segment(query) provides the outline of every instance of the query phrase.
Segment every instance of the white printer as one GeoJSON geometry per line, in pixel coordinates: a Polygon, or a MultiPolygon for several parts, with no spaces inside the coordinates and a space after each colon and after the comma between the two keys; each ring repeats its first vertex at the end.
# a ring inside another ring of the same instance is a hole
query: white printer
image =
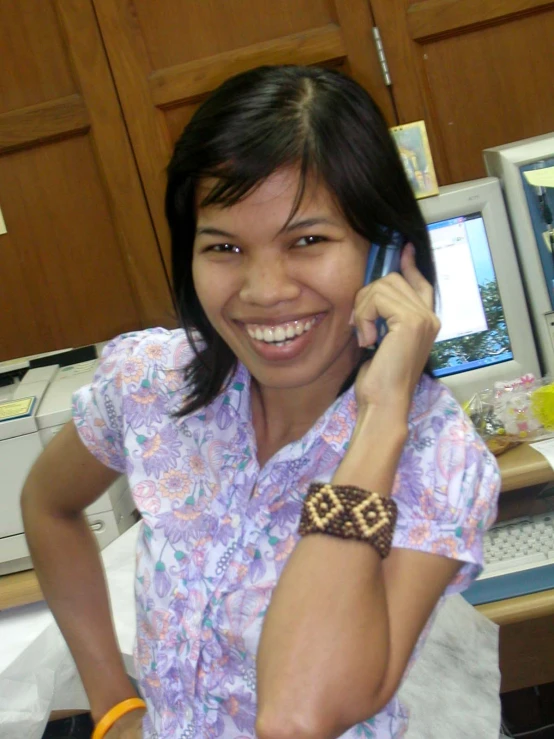
{"type": "MultiPolygon", "coordinates": [[[[0,575],[31,568],[32,564],[23,531],[23,524],[20,509],[20,496],[23,484],[33,463],[45,446],[71,417],[71,400],[73,392],[91,381],[99,360],[94,359],[67,366],[51,365],[27,370],[10,379],[10,384],[0,388],[0,575]]],[[[138,518],[125,475],[121,476],[100,498],[85,511],[89,523],[101,549],[136,522],[138,518]]]]}

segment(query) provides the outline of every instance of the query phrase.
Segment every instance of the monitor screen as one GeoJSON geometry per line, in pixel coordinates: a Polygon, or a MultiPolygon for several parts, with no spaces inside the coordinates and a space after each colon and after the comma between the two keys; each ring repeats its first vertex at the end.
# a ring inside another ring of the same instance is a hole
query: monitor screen
{"type": "Polygon", "coordinates": [[[496,365],[513,359],[513,353],[482,214],[480,212],[429,223],[428,227],[437,273],[438,292],[437,313],[441,321],[441,328],[430,357],[434,377],[445,377],[470,370],[496,365]]]}
{"type": "Polygon", "coordinates": [[[550,305],[554,310],[554,157],[550,157],[531,163],[520,165],[520,170],[523,188],[527,202],[531,222],[550,300],[550,305]]]}

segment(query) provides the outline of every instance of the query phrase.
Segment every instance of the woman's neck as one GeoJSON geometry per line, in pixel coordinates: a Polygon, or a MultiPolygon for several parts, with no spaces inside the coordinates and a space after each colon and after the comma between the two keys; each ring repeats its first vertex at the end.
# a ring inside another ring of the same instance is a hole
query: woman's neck
{"type": "Polygon", "coordinates": [[[348,375],[343,372],[340,377],[330,375],[319,379],[313,385],[294,388],[270,388],[261,386],[252,378],[251,393],[252,419],[257,442],[258,460],[261,467],[281,448],[294,441],[301,439],[333,402],[337,396],[348,375]]]}

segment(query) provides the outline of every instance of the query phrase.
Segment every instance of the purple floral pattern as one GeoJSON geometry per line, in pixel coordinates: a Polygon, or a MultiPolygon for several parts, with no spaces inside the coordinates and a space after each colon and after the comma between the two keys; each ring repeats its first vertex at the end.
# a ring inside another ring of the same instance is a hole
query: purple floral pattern
{"type": "MultiPolygon", "coordinates": [[[[208,407],[179,420],[173,416],[186,396],[182,370],[193,354],[182,331],[151,330],[120,336],[107,346],[93,383],[75,393],[73,415],[84,445],[105,464],[127,475],[136,504],[144,519],[138,543],[136,580],[137,632],[135,658],[141,689],[149,707],[143,730],[145,739],[252,739],[256,715],[255,658],[263,621],[274,587],[296,542],[302,500],[311,480],[330,480],[347,447],[357,415],[353,388],[337,399],[304,437],[282,449],[261,469],[257,463],[255,438],[250,418],[249,374],[241,365],[225,391],[208,407]]],[[[393,546],[438,553],[464,562],[447,592],[461,592],[481,570],[483,533],[495,518],[500,476],[495,462],[448,390],[424,376],[416,390],[410,416],[410,431],[392,490],[400,511],[393,546]]],[[[397,739],[405,733],[408,718],[396,697],[379,714],[347,731],[345,738],[397,739]]]]}

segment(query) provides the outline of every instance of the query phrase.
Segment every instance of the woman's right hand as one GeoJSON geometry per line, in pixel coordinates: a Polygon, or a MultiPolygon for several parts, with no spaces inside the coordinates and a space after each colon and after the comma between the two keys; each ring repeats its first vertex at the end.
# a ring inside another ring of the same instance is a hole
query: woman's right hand
{"type": "Polygon", "coordinates": [[[143,735],[142,730],[142,721],[145,711],[137,709],[126,714],[117,720],[109,731],[105,734],[105,739],[142,739],[143,735]]]}

